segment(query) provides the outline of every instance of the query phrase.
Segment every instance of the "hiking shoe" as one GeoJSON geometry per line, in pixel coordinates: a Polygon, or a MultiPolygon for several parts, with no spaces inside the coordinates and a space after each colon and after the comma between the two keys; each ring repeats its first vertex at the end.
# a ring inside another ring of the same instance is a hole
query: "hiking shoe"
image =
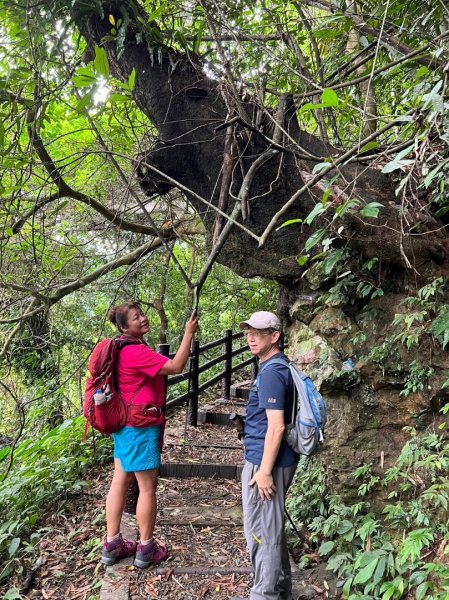
{"type": "Polygon", "coordinates": [[[143,546],[140,543],[137,548],[136,556],[134,561],[134,565],[140,568],[148,568],[151,563],[156,564],[164,561],[169,557],[169,552],[166,546],[155,539],[153,540],[143,546]]]}
{"type": "Polygon", "coordinates": [[[101,559],[101,563],[107,566],[113,565],[116,562],[121,559],[134,555],[138,544],[134,541],[129,541],[124,539],[121,534],[118,538],[108,543],[106,538],[104,539],[101,559]]]}

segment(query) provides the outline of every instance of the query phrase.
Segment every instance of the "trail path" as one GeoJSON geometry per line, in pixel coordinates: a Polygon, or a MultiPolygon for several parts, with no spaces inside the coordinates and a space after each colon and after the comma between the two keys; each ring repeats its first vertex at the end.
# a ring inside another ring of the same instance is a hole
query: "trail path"
{"type": "MultiPolygon", "coordinates": [[[[170,420],[165,441],[164,461],[158,488],[158,500],[159,510],[155,535],[169,545],[171,552],[169,560],[162,565],[145,570],[133,569],[131,560],[107,568],[99,600],[141,600],[151,598],[165,598],[175,600],[197,600],[205,597],[223,600],[236,596],[248,598],[252,580],[252,573],[243,533],[239,476],[242,463],[242,444],[238,439],[236,430],[230,427],[206,422],[196,427],[185,427],[181,413],[170,420]]],[[[219,401],[204,408],[200,419],[227,422],[227,414],[234,412],[244,414],[245,402],[236,398],[224,404],[219,401]]],[[[328,597],[325,589],[304,583],[303,576],[292,559],[295,589],[294,598],[310,599],[328,597]]],[[[136,540],[135,521],[129,517],[127,524],[129,536],[136,540]]]]}
{"type": "MultiPolygon", "coordinates": [[[[143,600],[158,598],[170,600],[229,599],[235,596],[248,597],[252,576],[243,533],[239,476],[243,458],[242,445],[234,428],[207,423],[185,428],[184,409],[169,417],[162,467],[157,492],[159,510],[155,535],[168,543],[171,553],[169,560],[161,566],[143,570],[135,569],[130,558],[106,569],[99,562],[104,525],[104,502],[112,475],[112,467],[98,467],[98,473],[90,473],[91,483],[89,488],[67,497],[63,511],[52,514],[41,526],[40,559],[29,575],[30,584],[26,598],[84,600],[143,600]]],[[[328,590],[329,574],[321,565],[303,572],[294,565],[295,600],[309,600],[341,597],[328,590]]],[[[227,406],[216,401],[208,413],[201,415],[204,420],[226,421],[228,412],[244,413],[245,402],[234,398],[227,406]]],[[[131,538],[137,539],[137,529],[134,517],[124,517],[124,534],[131,538]]]]}

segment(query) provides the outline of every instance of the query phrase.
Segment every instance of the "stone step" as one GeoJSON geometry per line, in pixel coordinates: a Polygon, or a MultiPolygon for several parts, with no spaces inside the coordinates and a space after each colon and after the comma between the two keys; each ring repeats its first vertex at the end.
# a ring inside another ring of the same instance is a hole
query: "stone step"
{"type": "Polygon", "coordinates": [[[233,397],[247,400],[249,398],[249,394],[250,388],[252,384],[252,380],[248,380],[231,385],[230,392],[233,397]]]}
{"type": "Polygon", "coordinates": [[[222,479],[240,479],[243,465],[211,464],[189,463],[162,463],[160,469],[160,477],[165,478],[191,478],[196,477],[222,479]]]}

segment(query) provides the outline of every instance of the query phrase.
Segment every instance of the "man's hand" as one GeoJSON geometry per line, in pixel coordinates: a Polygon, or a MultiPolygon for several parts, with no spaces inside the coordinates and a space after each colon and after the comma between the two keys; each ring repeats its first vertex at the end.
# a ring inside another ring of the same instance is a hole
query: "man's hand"
{"type": "Polygon", "coordinates": [[[248,485],[251,486],[257,484],[260,496],[262,500],[271,500],[276,492],[276,487],[273,482],[273,479],[271,474],[268,475],[259,470],[253,477],[250,481],[248,485]]]}

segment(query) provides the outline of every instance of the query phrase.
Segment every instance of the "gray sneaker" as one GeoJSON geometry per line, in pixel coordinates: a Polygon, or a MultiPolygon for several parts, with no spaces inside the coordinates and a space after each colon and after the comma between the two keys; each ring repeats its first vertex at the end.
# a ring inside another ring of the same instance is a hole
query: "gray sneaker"
{"type": "Polygon", "coordinates": [[[169,552],[166,546],[155,539],[145,545],[139,544],[137,548],[136,556],[134,561],[134,565],[140,568],[148,568],[152,564],[156,564],[164,561],[169,557],[169,552]]]}
{"type": "Polygon", "coordinates": [[[104,565],[109,566],[114,564],[119,560],[134,555],[138,544],[134,541],[129,541],[124,539],[121,534],[118,538],[108,543],[106,536],[103,542],[101,561],[104,565]]]}

